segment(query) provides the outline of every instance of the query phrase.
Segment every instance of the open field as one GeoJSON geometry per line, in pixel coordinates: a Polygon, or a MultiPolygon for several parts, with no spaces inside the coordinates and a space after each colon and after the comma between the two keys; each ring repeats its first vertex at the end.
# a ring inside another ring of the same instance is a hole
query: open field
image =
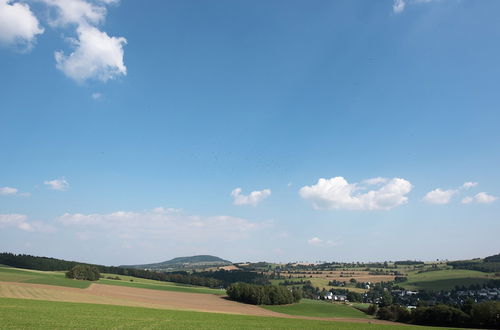
{"type": "MultiPolygon", "coordinates": [[[[46,329],[80,329],[84,328],[101,329],[119,328],[124,329],[152,328],[169,329],[274,329],[379,329],[410,329],[415,327],[410,326],[361,323],[335,322],[316,320],[294,319],[210,313],[166,310],[120,306],[55,302],[20,299],[0,298],[0,328],[11,329],[25,329],[29,328],[46,329]]],[[[444,328],[434,328],[426,327],[426,329],[446,329],[444,328]]]]}
{"type": "Polygon", "coordinates": [[[371,318],[370,316],[348,305],[336,303],[306,299],[302,299],[299,303],[290,305],[268,306],[264,306],[265,309],[281,313],[293,315],[309,316],[322,317],[335,317],[358,318],[371,318]]]}
{"type": "Polygon", "coordinates": [[[7,282],[0,282],[0,297],[32,299],[41,300],[119,305],[165,309],[184,310],[192,310],[212,312],[266,316],[277,316],[274,312],[259,307],[254,305],[249,305],[229,300],[219,296],[207,294],[166,291],[145,289],[97,284],[92,284],[88,289],[83,289],[35,284],[7,282]]]}
{"type": "Polygon", "coordinates": [[[413,272],[408,273],[408,281],[406,282],[398,283],[398,285],[411,290],[417,290],[421,289],[430,290],[448,290],[452,289],[457,285],[463,285],[468,286],[474,284],[481,284],[486,282],[491,279],[498,278],[491,274],[470,270],[450,269],[448,270],[442,270],[419,273],[413,272]]]}
{"type": "Polygon", "coordinates": [[[15,282],[31,283],[61,286],[77,288],[81,288],[81,289],[89,287],[91,282],[87,281],[77,281],[70,279],[65,278],[64,273],[60,272],[47,272],[43,271],[27,270],[15,268],[7,267],[0,267],[0,281],[15,282]]]}
{"type": "Polygon", "coordinates": [[[353,278],[358,282],[369,282],[376,283],[384,281],[385,282],[394,280],[395,276],[391,275],[373,275],[368,271],[357,269],[351,270],[313,271],[288,272],[288,271],[281,272],[280,275],[285,276],[289,280],[300,279],[309,280],[322,279],[327,282],[333,280],[349,282],[350,279],[353,278]]]}
{"type": "MultiPolygon", "coordinates": [[[[0,267],[0,281],[42,284],[78,288],[84,289],[89,287],[92,282],[86,281],[80,281],[66,278],[63,272],[53,272],[29,270],[7,267],[0,267]]],[[[200,293],[223,295],[225,294],[225,290],[206,288],[208,287],[195,286],[169,282],[165,282],[139,278],[128,276],[119,276],[121,280],[100,279],[97,283],[111,285],[132,287],[157,290],[161,290],[181,292],[200,293]]],[[[117,275],[111,274],[101,274],[105,276],[115,277],[117,275]]]]}

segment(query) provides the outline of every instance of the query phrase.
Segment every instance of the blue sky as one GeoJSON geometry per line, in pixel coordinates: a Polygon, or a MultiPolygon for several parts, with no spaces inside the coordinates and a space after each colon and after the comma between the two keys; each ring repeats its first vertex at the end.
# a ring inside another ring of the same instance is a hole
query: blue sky
{"type": "Polygon", "coordinates": [[[435,0],[375,1],[191,1],[69,0],[0,1],[0,250],[115,265],[154,262],[185,255],[212,254],[234,261],[353,261],[482,257],[499,252],[500,177],[499,128],[500,25],[498,1],[435,0]]]}

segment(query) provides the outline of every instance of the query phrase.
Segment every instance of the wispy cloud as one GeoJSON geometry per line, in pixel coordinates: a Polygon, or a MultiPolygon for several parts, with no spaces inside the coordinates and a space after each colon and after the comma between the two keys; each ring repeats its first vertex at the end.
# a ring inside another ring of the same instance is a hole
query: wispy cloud
{"type": "Polygon", "coordinates": [[[7,187],[0,187],[0,195],[6,196],[10,195],[11,196],[18,196],[27,197],[31,195],[30,193],[25,192],[23,193],[19,192],[17,188],[7,187]]]}
{"type": "Polygon", "coordinates": [[[98,100],[102,98],[102,94],[101,93],[95,92],[94,94],[93,92],[91,96],[93,100],[98,100]]]}
{"type": "Polygon", "coordinates": [[[439,1],[437,0],[394,0],[393,3],[392,7],[393,11],[395,14],[399,14],[403,12],[407,6],[408,5],[414,5],[430,3],[434,1],[439,1]]]}
{"type": "Polygon", "coordinates": [[[133,239],[163,239],[167,238],[185,243],[191,243],[215,240],[232,241],[244,238],[253,232],[271,226],[270,222],[254,222],[241,218],[223,215],[211,216],[187,215],[180,211],[175,209],[156,208],[142,212],[120,211],[104,214],[95,213],[93,214],[67,213],[57,218],[56,222],[68,227],[78,228],[79,232],[83,231],[87,233],[106,232],[111,235],[133,239]]]}
{"type": "Polygon", "coordinates": [[[393,12],[397,14],[398,14],[404,11],[406,5],[404,0],[394,0],[393,7],[393,12]]]}
{"type": "Polygon", "coordinates": [[[61,179],[48,180],[44,181],[44,183],[49,189],[61,191],[65,191],[69,189],[69,184],[67,180],[63,178],[59,178],[61,179]]]}
{"type": "Polygon", "coordinates": [[[23,231],[27,231],[50,232],[55,230],[54,226],[47,225],[41,222],[29,222],[27,216],[23,214],[0,214],[0,228],[16,228],[23,231]]]}
{"type": "Polygon", "coordinates": [[[340,245],[340,242],[338,242],[331,240],[325,240],[321,239],[318,237],[314,237],[310,239],[306,242],[310,245],[318,247],[322,247],[327,246],[332,247],[340,245]]]}

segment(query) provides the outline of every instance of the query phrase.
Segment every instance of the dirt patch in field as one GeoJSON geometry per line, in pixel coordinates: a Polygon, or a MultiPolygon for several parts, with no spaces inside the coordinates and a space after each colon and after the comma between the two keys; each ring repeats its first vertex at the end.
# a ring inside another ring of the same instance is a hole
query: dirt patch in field
{"type": "Polygon", "coordinates": [[[98,284],[92,284],[88,289],[83,289],[36,284],[24,283],[0,282],[0,297],[32,299],[53,301],[74,302],[142,307],[176,310],[185,310],[247,315],[322,320],[363,323],[386,324],[396,324],[392,322],[370,319],[342,318],[326,318],[289,315],[275,312],[255,306],[232,301],[218,295],[165,291],[98,284]]]}

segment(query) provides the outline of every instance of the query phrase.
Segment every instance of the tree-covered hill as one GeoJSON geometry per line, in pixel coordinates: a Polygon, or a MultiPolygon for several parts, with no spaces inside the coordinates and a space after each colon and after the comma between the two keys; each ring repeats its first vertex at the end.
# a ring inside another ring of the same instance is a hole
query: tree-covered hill
{"type": "Polygon", "coordinates": [[[225,260],[215,256],[205,255],[199,255],[195,256],[183,257],[178,257],[170,260],[158,263],[147,264],[133,265],[123,265],[119,267],[126,268],[145,269],[166,271],[181,270],[189,270],[232,265],[230,261],[225,260]]]}

